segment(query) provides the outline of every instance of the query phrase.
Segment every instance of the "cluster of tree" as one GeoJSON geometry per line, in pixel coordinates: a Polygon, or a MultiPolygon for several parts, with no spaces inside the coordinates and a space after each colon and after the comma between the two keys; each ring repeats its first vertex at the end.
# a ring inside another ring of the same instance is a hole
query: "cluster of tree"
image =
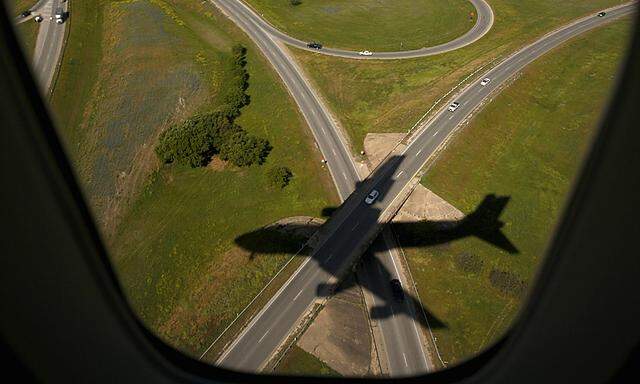
{"type": "Polygon", "coordinates": [[[226,72],[230,74],[229,78],[221,91],[221,98],[223,105],[221,109],[230,119],[234,119],[240,115],[240,109],[250,103],[250,97],[246,92],[249,85],[249,74],[246,68],[247,61],[246,56],[247,51],[244,46],[237,44],[232,47],[232,53],[231,57],[225,60],[226,72]]]}
{"type": "Polygon", "coordinates": [[[231,119],[220,111],[193,117],[181,123],[172,126],[161,134],[158,144],[155,149],[157,156],[165,163],[177,163],[189,165],[195,167],[206,165],[214,154],[218,154],[221,158],[239,166],[247,166],[255,163],[262,164],[272,148],[266,139],[257,137],[248,133],[241,127],[233,123],[231,119]]]}
{"type": "Polygon", "coordinates": [[[267,172],[267,176],[270,182],[273,186],[281,189],[287,186],[293,176],[293,174],[290,169],[284,166],[275,166],[270,168],[267,172]]]}
{"type": "Polygon", "coordinates": [[[214,154],[218,154],[221,159],[228,161],[238,166],[247,166],[255,163],[262,164],[272,148],[267,140],[247,133],[242,127],[234,123],[235,118],[239,117],[241,108],[249,104],[249,96],[245,92],[248,87],[249,74],[246,70],[246,48],[240,45],[232,47],[232,56],[226,61],[227,71],[232,74],[229,82],[225,86],[222,96],[223,104],[219,110],[214,112],[195,116],[179,124],[173,125],[161,134],[158,144],[155,149],[157,155],[163,163],[177,163],[189,165],[195,167],[206,165],[214,154]]]}

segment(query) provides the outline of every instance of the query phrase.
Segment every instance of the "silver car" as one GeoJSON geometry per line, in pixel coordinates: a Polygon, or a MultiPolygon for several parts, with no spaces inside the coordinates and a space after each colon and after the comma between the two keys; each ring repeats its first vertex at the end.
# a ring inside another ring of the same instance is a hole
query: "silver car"
{"type": "Polygon", "coordinates": [[[365,203],[369,205],[373,204],[379,195],[379,192],[376,190],[372,190],[365,199],[365,203]]]}

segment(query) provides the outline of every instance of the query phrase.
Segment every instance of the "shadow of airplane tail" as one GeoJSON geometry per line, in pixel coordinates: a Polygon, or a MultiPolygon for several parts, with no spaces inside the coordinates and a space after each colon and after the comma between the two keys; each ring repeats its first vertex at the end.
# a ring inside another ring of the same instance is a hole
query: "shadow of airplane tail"
{"type": "Polygon", "coordinates": [[[477,237],[506,251],[513,254],[518,253],[518,250],[502,231],[504,223],[499,219],[510,199],[508,196],[497,196],[493,194],[488,194],[482,201],[475,211],[465,217],[459,224],[461,232],[477,237]]]}

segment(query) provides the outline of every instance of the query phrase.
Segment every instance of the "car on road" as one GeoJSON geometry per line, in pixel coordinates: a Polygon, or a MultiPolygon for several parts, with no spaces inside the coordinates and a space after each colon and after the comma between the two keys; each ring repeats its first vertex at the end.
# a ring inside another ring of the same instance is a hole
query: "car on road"
{"type": "Polygon", "coordinates": [[[373,204],[378,197],[379,196],[379,192],[375,189],[371,191],[365,199],[365,203],[369,205],[373,204]]]}
{"type": "Polygon", "coordinates": [[[54,17],[55,21],[57,24],[61,24],[65,21],[66,15],[66,14],[62,8],[58,8],[55,13],[54,17]]]}
{"type": "Polygon", "coordinates": [[[31,11],[30,10],[27,10],[23,11],[20,15],[20,17],[25,18],[31,15],[31,11]]]}
{"type": "Polygon", "coordinates": [[[491,80],[490,78],[484,78],[481,82],[480,84],[483,86],[487,85],[491,80]]]}
{"type": "Polygon", "coordinates": [[[397,301],[400,302],[404,300],[404,291],[401,283],[398,279],[394,279],[390,281],[391,290],[393,298],[397,301]]]}
{"type": "Polygon", "coordinates": [[[307,47],[314,49],[322,49],[322,44],[315,42],[309,42],[308,44],[307,42],[307,47]]]}
{"type": "Polygon", "coordinates": [[[371,51],[365,50],[357,53],[361,56],[371,56],[374,54],[371,51]]]}
{"type": "Polygon", "coordinates": [[[43,17],[40,15],[38,15],[34,17],[34,20],[38,23],[42,22],[43,21],[43,17]]]}
{"type": "Polygon", "coordinates": [[[606,14],[606,12],[600,12],[596,15],[599,17],[604,17],[606,14]]]}
{"type": "Polygon", "coordinates": [[[448,109],[450,112],[454,112],[460,105],[460,103],[456,101],[449,105],[448,109]]]}

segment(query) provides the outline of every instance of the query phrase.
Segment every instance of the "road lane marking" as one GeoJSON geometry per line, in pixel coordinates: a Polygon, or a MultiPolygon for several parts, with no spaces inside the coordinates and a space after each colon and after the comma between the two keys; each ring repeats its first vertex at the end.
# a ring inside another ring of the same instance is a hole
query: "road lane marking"
{"type": "Polygon", "coordinates": [[[295,301],[300,295],[303,291],[302,289],[294,298],[293,301],[295,301]]]}
{"type": "Polygon", "coordinates": [[[353,231],[359,226],[360,222],[358,222],[352,227],[351,231],[353,231]]]}
{"type": "Polygon", "coordinates": [[[266,330],[268,331],[266,332],[265,333],[258,341],[259,344],[265,337],[266,337],[270,330],[266,330]]]}
{"type": "Polygon", "coordinates": [[[399,178],[404,172],[404,170],[400,171],[396,176],[396,178],[399,178]]]}
{"type": "Polygon", "coordinates": [[[447,119],[451,120],[455,115],[452,115],[447,119]]]}
{"type": "Polygon", "coordinates": [[[437,131],[433,133],[432,137],[433,137],[440,131],[437,131]]]}
{"type": "Polygon", "coordinates": [[[406,356],[406,355],[403,351],[403,356],[405,364],[405,366],[409,367],[408,366],[407,359],[406,356]]]}
{"type": "Polygon", "coordinates": [[[422,152],[423,148],[419,148],[421,149],[417,151],[419,152],[416,153],[416,157],[422,152]]]}
{"type": "Polygon", "coordinates": [[[334,255],[332,252],[327,259],[326,262],[327,260],[327,262],[331,260],[334,255]]]}

